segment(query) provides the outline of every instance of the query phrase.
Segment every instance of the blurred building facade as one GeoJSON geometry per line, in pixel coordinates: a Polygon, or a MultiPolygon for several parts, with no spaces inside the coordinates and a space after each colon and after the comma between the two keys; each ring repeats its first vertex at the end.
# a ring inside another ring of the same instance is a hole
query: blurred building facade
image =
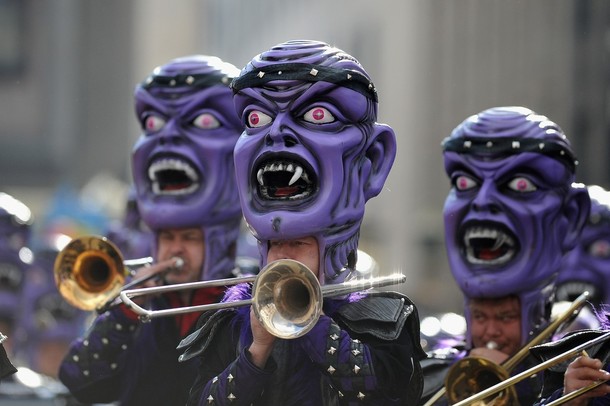
{"type": "MultiPolygon", "coordinates": [[[[447,268],[443,240],[442,208],[449,186],[442,165],[440,142],[467,116],[496,105],[525,105],[559,123],[573,143],[581,163],[577,171],[580,182],[610,187],[610,154],[608,85],[610,81],[609,41],[610,4],[602,0],[542,0],[538,1],[464,0],[297,1],[293,0],[133,0],[6,0],[0,3],[0,100],[0,188],[28,203],[36,214],[44,212],[45,205],[60,184],[82,186],[101,173],[129,184],[131,147],[139,133],[132,106],[133,87],[156,66],[180,55],[200,53],[217,55],[241,68],[256,54],[284,40],[303,38],[324,40],[356,56],[370,73],[380,93],[380,121],[393,126],[398,138],[398,156],[384,192],[369,203],[362,232],[361,248],[373,255],[385,271],[401,270],[409,277],[403,290],[426,311],[461,310],[461,298],[447,268]]],[[[104,194],[120,201],[126,197],[110,187],[104,194]]]]}

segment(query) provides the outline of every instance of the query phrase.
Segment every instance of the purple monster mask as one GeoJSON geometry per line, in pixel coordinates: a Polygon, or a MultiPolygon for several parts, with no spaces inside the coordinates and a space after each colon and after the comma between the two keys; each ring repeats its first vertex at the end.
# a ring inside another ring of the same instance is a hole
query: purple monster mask
{"type": "Polygon", "coordinates": [[[18,350],[21,358],[27,361],[29,366],[35,369],[39,368],[38,362],[41,356],[38,349],[40,343],[51,341],[58,342],[63,342],[66,346],[81,334],[85,330],[87,313],[72,306],[60,295],[52,279],[53,271],[54,257],[44,255],[29,271],[26,280],[22,295],[22,303],[19,315],[19,330],[20,346],[18,350]]]}
{"type": "Polygon", "coordinates": [[[159,229],[198,227],[203,229],[206,246],[206,255],[201,277],[205,280],[227,277],[234,267],[235,246],[241,218],[238,196],[234,181],[233,150],[242,128],[233,106],[232,93],[228,86],[233,78],[239,73],[237,68],[215,57],[196,55],[176,59],[156,69],[135,91],[135,109],[143,131],[133,150],[132,167],[139,209],[144,222],[156,233],[159,229]]]}
{"type": "Polygon", "coordinates": [[[353,57],[338,49],[317,41],[290,41],[279,45],[255,57],[242,71],[232,84],[236,109],[246,127],[236,146],[235,163],[239,192],[245,219],[260,243],[262,263],[266,264],[268,241],[274,239],[291,239],[315,235],[320,247],[321,283],[340,283],[355,269],[359,232],[366,201],[380,192],[392,166],[396,152],[396,142],[393,129],[377,122],[377,93],[368,75],[353,57]]]}
{"type": "Polygon", "coordinates": [[[557,281],[556,301],[573,301],[584,291],[590,291],[589,300],[595,304],[610,303],[610,192],[599,186],[594,185],[587,187],[591,201],[591,210],[588,221],[576,246],[564,256],[557,281]]]}
{"type": "Polygon", "coordinates": [[[17,251],[22,248],[30,245],[31,229],[33,218],[30,209],[23,203],[9,194],[0,192],[0,247],[12,249],[17,251]]]}
{"type": "Polygon", "coordinates": [[[21,306],[21,300],[22,294],[25,284],[26,276],[32,267],[31,263],[27,263],[22,260],[18,251],[11,248],[0,247],[0,318],[12,323],[18,321],[18,313],[21,306]]]}
{"type": "MultiPolygon", "coordinates": [[[[444,206],[445,235],[448,258],[452,273],[467,301],[471,298],[492,298],[515,294],[520,298],[522,313],[522,341],[527,341],[530,333],[548,320],[555,279],[559,270],[562,255],[574,246],[585,222],[589,211],[589,199],[585,189],[573,184],[576,161],[570,145],[562,131],[556,124],[526,108],[518,107],[500,107],[486,110],[465,120],[443,142],[445,170],[451,180],[452,187],[444,206]]],[[[466,305],[466,319],[470,319],[466,305]]]]}

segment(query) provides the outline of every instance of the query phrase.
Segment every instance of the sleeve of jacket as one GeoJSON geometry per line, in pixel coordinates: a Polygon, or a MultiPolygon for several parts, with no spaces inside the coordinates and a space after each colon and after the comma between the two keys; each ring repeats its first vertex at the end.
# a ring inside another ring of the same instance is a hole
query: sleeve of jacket
{"type": "Polygon", "coordinates": [[[59,379],[80,402],[100,403],[111,402],[118,399],[122,371],[126,370],[126,352],[133,342],[138,329],[138,321],[127,316],[121,308],[117,307],[98,316],[89,329],[85,336],[74,341],[60,366],[59,379]]]}
{"type": "Polygon", "coordinates": [[[311,332],[298,340],[312,360],[331,381],[340,398],[346,403],[355,402],[384,405],[398,404],[403,405],[416,405],[421,395],[423,383],[419,361],[426,356],[420,345],[419,328],[419,319],[414,305],[405,297],[398,294],[389,293],[376,296],[370,296],[358,302],[350,304],[336,316],[337,321],[323,315],[311,332]]]}
{"type": "Polygon", "coordinates": [[[230,321],[226,316],[234,312],[218,312],[212,317],[197,331],[187,338],[180,344],[179,348],[188,346],[192,349],[185,358],[196,356],[201,360],[197,377],[190,392],[188,405],[208,405],[213,404],[218,406],[227,405],[235,406],[250,405],[261,395],[276,367],[272,358],[264,369],[259,368],[252,363],[247,350],[243,349],[236,354],[238,346],[238,339],[230,321]],[[227,365],[227,360],[233,360],[227,365]]]}

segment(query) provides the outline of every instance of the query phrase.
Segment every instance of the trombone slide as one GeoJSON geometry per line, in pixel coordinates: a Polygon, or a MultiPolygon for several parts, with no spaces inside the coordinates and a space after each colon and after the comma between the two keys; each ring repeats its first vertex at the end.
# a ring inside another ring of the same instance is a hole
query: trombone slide
{"type": "Polygon", "coordinates": [[[154,318],[168,316],[183,314],[200,311],[213,310],[250,305],[253,299],[238,301],[200,305],[177,308],[154,310],[146,309],[134,302],[132,298],[153,294],[160,294],[168,292],[192,289],[197,289],[209,287],[226,286],[234,285],[238,283],[247,283],[254,282],[255,276],[232,278],[222,279],[211,281],[203,281],[145,288],[127,289],[120,292],[119,296],[122,302],[139,316],[141,321],[147,322],[154,318]]]}
{"type": "Polygon", "coordinates": [[[256,315],[266,329],[276,337],[289,339],[299,337],[311,329],[321,314],[322,301],[323,297],[340,296],[370,288],[403,283],[406,279],[406,275],[396,274],[380,277],[350,280],[340,284],[320,286],[317,276],[308,268],[300,262],[289,259],[281,259],[270,263],[255,276],[186,283],[147,288],[121,290],[119,298],[138,315],[141,321],[147,322],[154,318],[159,317],[252,305],[256,315]],[[145,295],[192,289],[198,289],[215,286],[232,286],[241,283],[253,283],[252,299],[157,310],[148,310],[135,303],[132,298],[145,295]]]}

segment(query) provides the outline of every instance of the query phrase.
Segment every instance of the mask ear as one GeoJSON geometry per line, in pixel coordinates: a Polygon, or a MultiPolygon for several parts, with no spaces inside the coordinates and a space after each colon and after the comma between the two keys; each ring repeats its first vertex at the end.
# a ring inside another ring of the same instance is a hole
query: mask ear
{"type": "Polygon", "coordinates": [[[365,154],[366,158],[365,170],[362,172],[368,177],[366,180],[364,194],[366,200],[376,196],[380,193],[386,180],[394,161],[396,154],[396,140],[394,132],[392,128],[384,124],[375,123],[369,145],[365,154]]]}
{"type": "Polygon", "coordinates": [[[569,199],[564,210],[564,215],[568,222],[568,226],[566,234],[563,240],[563,247],[565,253],[575,247],[582,231],[589,217],[591,206],[590,198],[587,190],[583,185],[577,184],[572,184],[569,199]]]}

